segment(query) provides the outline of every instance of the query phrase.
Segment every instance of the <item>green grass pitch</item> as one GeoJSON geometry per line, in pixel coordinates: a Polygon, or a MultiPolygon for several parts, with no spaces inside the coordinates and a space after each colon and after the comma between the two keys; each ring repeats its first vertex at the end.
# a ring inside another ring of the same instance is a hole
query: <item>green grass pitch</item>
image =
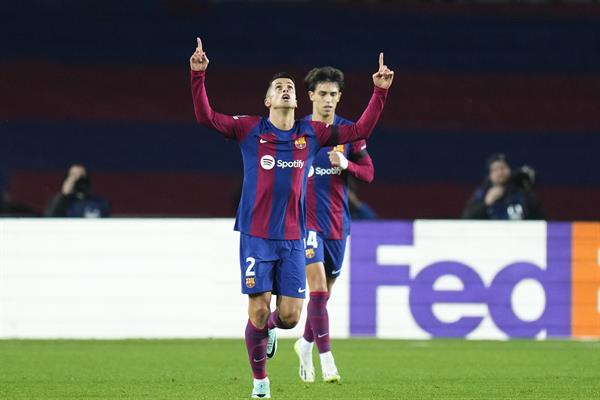
{"type": "MultiPolygon", "coordinates": [[[[297,360],[290,340],[280,340],[278,353],[268,364],[272,399],[585,399],[600,399],[600,342],[552,341],[510,341],[506,342],[453,340],[409,341],[353,339],[333,341],[333,349],[343,381],[341,385],[322,383],[304,384],[297,378],[297,360]]],[[[251,391],[251,377],[244,344],[241,340],[159,340],[81,341],[0,340],[0,399],[247,399],[251,391]]],[[[315,351],[315,366],[320,380],[318,358],[315,351]]]]}

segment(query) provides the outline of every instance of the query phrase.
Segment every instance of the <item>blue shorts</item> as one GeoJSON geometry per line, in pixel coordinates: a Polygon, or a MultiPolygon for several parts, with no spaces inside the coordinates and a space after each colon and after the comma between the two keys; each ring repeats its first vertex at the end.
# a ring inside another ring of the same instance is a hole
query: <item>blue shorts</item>
{"type": "Polygon", "coordinates": [[[307,265],[314,263],[321,262],[324,264],[326,275],[329,277],[337,278],[340,274],[342,268],[347,238],[346,236],[341,240],[328,239],[324,238],[320,232],[309,230],[307,233],[305,261],[307,265]]]}
{"type": "Polygon", "coordinates": [[[305,256],[305,249],[303,240],[274,240],[251,236],[240,233],[240,252],[241,284],[242,294],[256,294],[265,292],[297,298],[305,298],[306,285],[305,256]]]}

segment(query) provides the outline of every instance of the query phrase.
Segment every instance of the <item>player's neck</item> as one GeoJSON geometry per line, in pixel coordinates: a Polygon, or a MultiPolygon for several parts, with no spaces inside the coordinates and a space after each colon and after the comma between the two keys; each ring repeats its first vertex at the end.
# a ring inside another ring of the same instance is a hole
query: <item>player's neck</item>
{"type": "Polygon", "coordinates": [[[269,115],[269,121],[278,129],[286,131],[292,129],[294,125],[295,121],[295,113],[293,108],[280,108],[278,109],[271,109],[269,115]]]}
{"type": "Polygon", "coordinates": [[[334,113],[329,114],[328,116],[324,116],[318,113],[314,110],[313,111],[312,116],[312,120],[315,121],[322,122],[331,125],[334,123],[334,119],[335,115],[334,113]]]}

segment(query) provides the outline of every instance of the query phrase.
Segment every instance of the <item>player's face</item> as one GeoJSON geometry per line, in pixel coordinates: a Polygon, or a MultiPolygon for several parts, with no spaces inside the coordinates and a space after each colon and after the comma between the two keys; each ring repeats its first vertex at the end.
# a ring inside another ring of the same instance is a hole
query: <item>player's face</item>
{"type": "Polygon", "coordinates": [[[492,184],[497,185],[503,185],[507,183],[510,177],[511,170],[507,163],[503,161],[499,160],[493,162],[490,166],[489,178],[492,184]]]}
{"type": "Polygon", "coordinates": [[[315,87],[315,91],[310,91],[308,92],[310,100],[313,102],[313,112],[323,117],[328,117],[333,114],[334,114],[338,103],[341,97],[341,93],[339,90],[338,84],[333,82],[321,82],[315,87]]]}
{"type": "Polygon", "coordinates": [[[265,105],[269,108],[277,109],[280,108],[297,108],[297,102],[294,82],[288,78],[278,78],[272,82],[265,99],[265,105]]]}

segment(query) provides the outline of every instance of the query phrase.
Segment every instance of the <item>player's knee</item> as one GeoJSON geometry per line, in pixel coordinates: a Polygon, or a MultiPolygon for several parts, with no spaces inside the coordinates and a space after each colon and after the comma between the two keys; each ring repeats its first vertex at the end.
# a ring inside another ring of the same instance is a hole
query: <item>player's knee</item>
{"type": "Polygon", "coordinates": [[[311,292],[324,292],[328,291],[328,287],[326,282],[322,280],[318,280],[320,281],[313,281],[313,283],[309,283],[309,287],[311,292]]]}
{"type": "Polygon", "coordinates": [[[309,285],[310,291],[322,292],[327,290],[327,280],[325,272],[325,268],[322,263],[314,263],[307,265],[306,270],[307,280],[309,285]]]}
{"type": "Polygon", "coordinates": [[[308,281],[309,287],[311,292],[322,292],[327,291],[327,281],[325,277],[326,276],[317,275],[307,279],[308,281]]]}
{"type": "Polygon", "coordinates": [[[279,318],[282,324],[284,325],[286,329],[291,329],[295,327],[298,323],[300,319],[301,309],[295,309],[281,310],[280,308],[279,314],[279,318]]]}
{"type": "Polygon", "coordinates": [[[264,326],[269,318],[270,312],[268,305],[256,305],[249,308],[249,317],[255,326],[260,327],[264,326]]]}

